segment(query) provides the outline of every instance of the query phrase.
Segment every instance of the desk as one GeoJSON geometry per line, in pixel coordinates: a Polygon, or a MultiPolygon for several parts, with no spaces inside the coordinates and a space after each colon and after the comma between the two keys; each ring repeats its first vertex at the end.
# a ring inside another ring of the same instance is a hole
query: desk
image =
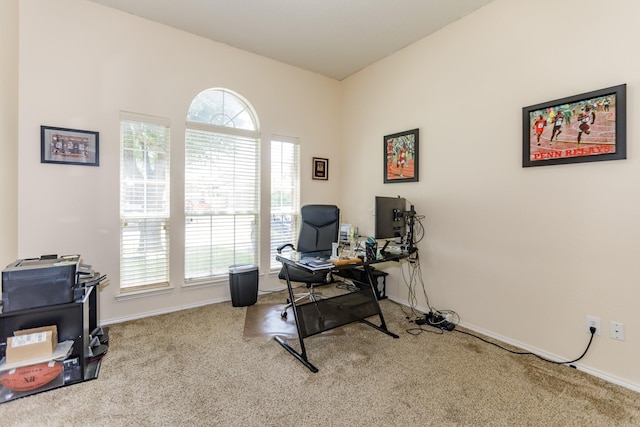
{"type": "Polygon", "coordinates": [[[326,270],[342,270],[360,267],[364,269],[369,285],[359,290],[325,299],[298,305],[296,304],[289,275],[289,267],[306,268],[295,262],[295,256],[276,255],[276,259],[282,263],[298,335],[300,351],[296,351],[291,345],[278,336],[273,338],[292,355],[314,373],[318,372],[317,368],[309,362],[305,348],[304,339],[322,332],[359,321],[368,325],[394,338],[400,337],[388,330],[379,304],[376,292],[376,283],[371,270],[371,265],[389,261],[399,261],[408,256],[404,254],[389,254],[383,259],[365,262],[335,266],[326,270]],[[375,324],[365,319],[374,316],[378,316],[380,324],[375,324]]]}

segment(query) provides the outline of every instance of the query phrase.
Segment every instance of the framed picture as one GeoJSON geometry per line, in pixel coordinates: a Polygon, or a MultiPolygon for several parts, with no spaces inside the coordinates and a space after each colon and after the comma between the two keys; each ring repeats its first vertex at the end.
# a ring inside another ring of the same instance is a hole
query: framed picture
{"type": "Polygon", "coordinates": [[[312,178],[315,180],[328,180],[328,166],[329,160],[325,158],[321,158],[313,157],[313,173],[312,178]]]}
{"type": "Polygon", "coordinates": [[[624,159],[626,158],[626,85],[623,84],[523,108],[523,167],[624,159]]]}
{"type": "Polygon", "coordinates": [[[384,164],[384,183],[413,182],[417,182],[419,169],[418,159],[419,147],[419,129],[415,129],[384,136],[383,152],[384,164]]]}
{"type": "Polygon", "coordinates": [[[55,163],[94,166],[99,166],[99,132],[45,126],[41,126],[41,163],[55,163]]]}

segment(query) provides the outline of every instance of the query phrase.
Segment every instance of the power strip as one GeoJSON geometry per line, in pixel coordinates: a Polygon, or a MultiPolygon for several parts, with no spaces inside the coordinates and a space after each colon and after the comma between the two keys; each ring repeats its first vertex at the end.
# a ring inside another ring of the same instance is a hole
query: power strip
{"type": "Polygon", "coordinates": [[[451,331],[455,328],[455,324],[448,321],[440,315],[430,312],[424,315],[426,316],[423,318],[416,319],[415,323],[419,325],[424,325],[424,324],[444,330],[451,331]]]}

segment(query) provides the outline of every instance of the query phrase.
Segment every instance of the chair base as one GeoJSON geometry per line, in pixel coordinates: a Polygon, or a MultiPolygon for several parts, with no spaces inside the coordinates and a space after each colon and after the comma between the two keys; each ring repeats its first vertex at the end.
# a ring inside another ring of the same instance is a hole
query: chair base
{"type": "MultiPolygon", "coordinates": [[[[311,291],[308,293],[302,294],[294,300],[296,305],[301,301],[308,299],[311,302],[326,298],[322,294],[311,291]]],[[[292,301],[287,300],[287,305],[283,309],[281,313],[281,318],[287,318],[287,310],[294,305],[290,302],[292,301]]]]}

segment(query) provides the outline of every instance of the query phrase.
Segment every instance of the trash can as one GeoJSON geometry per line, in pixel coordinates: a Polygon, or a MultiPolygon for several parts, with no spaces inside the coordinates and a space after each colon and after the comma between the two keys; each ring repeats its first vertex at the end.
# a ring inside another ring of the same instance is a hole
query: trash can
{"type": "Polygon", "coordinates": [[[257,302],[258,286],[258,268],[256,265],[246,264],[241,265],[234,265],[229,268],[229,282],[232,306],[236,307],[240,307],[252,305],[257,302]]]}

